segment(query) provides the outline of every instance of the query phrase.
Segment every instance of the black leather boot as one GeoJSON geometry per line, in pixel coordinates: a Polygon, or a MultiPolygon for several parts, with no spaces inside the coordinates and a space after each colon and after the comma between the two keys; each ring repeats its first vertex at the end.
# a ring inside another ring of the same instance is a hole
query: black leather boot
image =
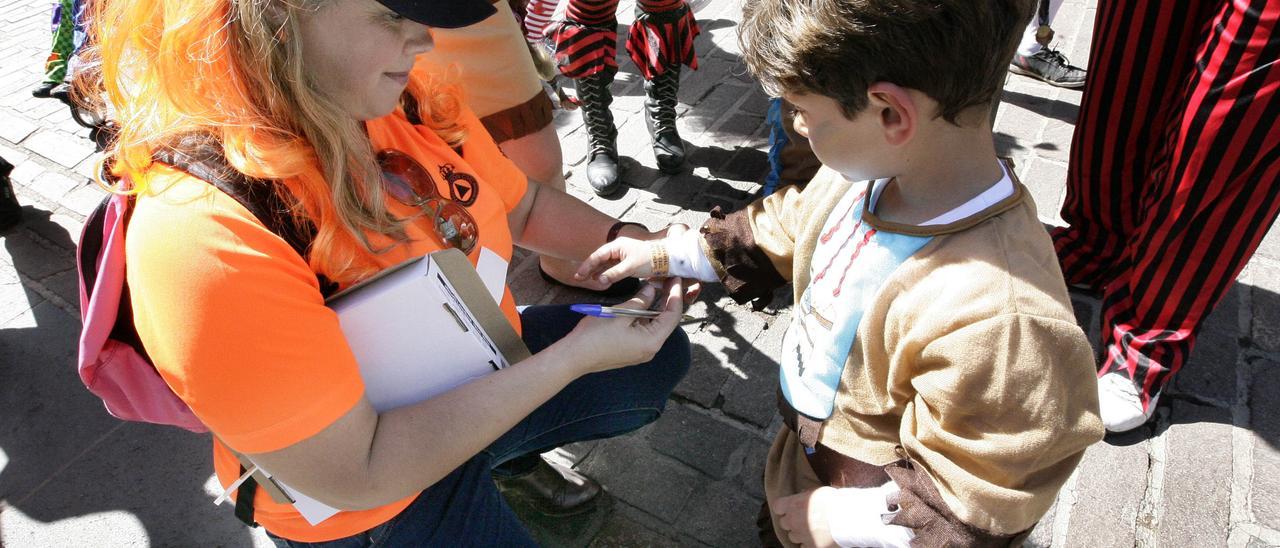
{"type": "Polygon", "coordinates": [[[588,77],[576,80],[577,93],[589,138],[589,160],[587,168],[587,179],[594,191],[601,196],[609,196],[621,189],[619,164],[616,144],[617,132],[611,110],[612,96],[610,88],[615,74],[615,70],[605,70],[588,77]]]}
{"type": "Polygon", "coordinates": [[[14,166],[4,159],[0,157],[0,231],[13,227],[21,221],[22,215],[21,207],[18,202],[9,176],[14,166]]]}
{"type": "Polygon", "coordinates": [[[676,110],[681,65],[677,64],[665,68],[664,72],[645,82],[646,99],[644,105],[646,125],[653,140],[653,148],[659,170],[667,174],[678,173],[685,162],[686,155],[683,142],[678,134],[676,124],[676,110]]]}
{"type": "Polygon", "coordinates": [[[496,482],[501,492],[509,498],[518,498],[528,503],[539,512],[549,516],[566,516],[582,513],[592,509],[592,503],[602,491],[601,486],[593,480],[573,470],[555,466],[538,457],[536,466],[530,471],[514,477],[497,479],[496,482]]]}

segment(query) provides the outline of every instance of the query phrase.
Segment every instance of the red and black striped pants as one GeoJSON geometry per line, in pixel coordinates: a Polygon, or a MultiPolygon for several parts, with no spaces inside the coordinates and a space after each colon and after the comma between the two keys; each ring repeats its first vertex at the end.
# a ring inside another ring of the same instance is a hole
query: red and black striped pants
{"type": "Polygon", "coordinates": [[[1226,292],[1280,212],[1280,92],[1280,0],[1099,0],[1086,85],[1071,152],[1067,197],[1061,213],[1071,226],[1054,232],[1055,245],[1068,283],[1090,285],[1103,291],[1102,334],[1105,355],[1100,374],[1124,370],[1142,390],[1144,407],[1186,361],[1201,323],[1226,292]]]}

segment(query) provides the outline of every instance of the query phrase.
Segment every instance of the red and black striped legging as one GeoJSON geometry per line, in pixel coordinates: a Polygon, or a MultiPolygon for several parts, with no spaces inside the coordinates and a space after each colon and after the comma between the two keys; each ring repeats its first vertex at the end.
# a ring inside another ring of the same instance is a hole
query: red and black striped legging
{"type": "Polygon", "coordinates": [[[1126,371],[1141,389],[1144,408],[1187,359],[1202,321],[1222,298],[1280,212],[1280,129],[1275,128],[1280,111],[1280,38],[1280,0],[1099,0],[1086,85],[1071,152],[1067,197],[1061,213],[1071,226],[1053,233],[1066,281],[1103,289],[1102,334],[1105,356],[1100,372],[1126,371]]]}

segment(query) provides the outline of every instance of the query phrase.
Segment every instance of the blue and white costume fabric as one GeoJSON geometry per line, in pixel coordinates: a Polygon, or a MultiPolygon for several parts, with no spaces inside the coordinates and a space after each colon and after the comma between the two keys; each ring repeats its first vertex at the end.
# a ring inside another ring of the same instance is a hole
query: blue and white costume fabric
{"type": "MultiPolygon", "coordinates": [[[[793,319],[783,339],[780,379],[783,395],[795,410],[814,419],[823,420],[831,416],[839,383],[864,312],[873,303],[883,284],[896,270],[934,237],[885,232],[863,222],[863,211],[872,210],[888,179],[852,184],[825,222],[810,264],[810,283],[797,303],[793,319]]],[[[1001,181],[966,203],[923,224],[937,225],[950,223],[991,206],[1012,194],[1014,185],[1007,171],[1001,181]]]]}

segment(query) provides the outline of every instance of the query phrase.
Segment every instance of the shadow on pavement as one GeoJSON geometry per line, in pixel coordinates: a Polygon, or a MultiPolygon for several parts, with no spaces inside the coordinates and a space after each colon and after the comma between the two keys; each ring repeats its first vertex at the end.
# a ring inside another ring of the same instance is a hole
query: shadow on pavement
{"type": "MultiPolygon", "coordinates": [[[[155,545],[251,545],[250,532],[234,518],[231,506],[215,507],[203,488],[212,471],[209,438],[176,429],[123,422],[106,414],[101,402],[81,385],[76,369],[79,320],[24,284],[27,303],[6,303],[7,310],[32,310],[4,324],[0,336],[0,451],[7,459],[0,470],[0,498],[3,502],[6,532],[45,546],[52,542],[94,543],[93,538],[121,540],[120,527],[128,524],[129,519],[103,519],[103,515],[122,512],[132,516],[147,536],[134,540],[155,545]]],[[[66,230],[51,221],[49,212],[27,207],[24,224],[0,237],[19,272],[52,285],[74,287],[76,277],[72,255],[73,243],[66,230]]]]}

